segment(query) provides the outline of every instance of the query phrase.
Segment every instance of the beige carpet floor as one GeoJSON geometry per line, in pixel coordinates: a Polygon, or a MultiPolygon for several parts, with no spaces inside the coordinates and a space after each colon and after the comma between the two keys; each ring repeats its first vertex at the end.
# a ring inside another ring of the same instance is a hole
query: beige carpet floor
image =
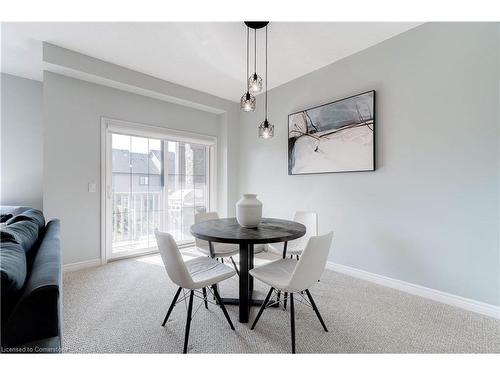
{"type": "MultiPolygon", "coordinates": [[[[296,303],[296,323],[297,353],[405,353],[500,352],[500,321],[327,270],[318,284],[310,290],[330,331],[324,332],[313,311],[303,304],[296,303]]],[[[163,328],[161,324],[177,287],[168,278],[158,254],[113,262],[101,267],[66,273],[64,277],[64,304],[63,351],[69,353],[181,353],[183,344],[186,310],[183,303],[176,306],[167,325],[163,328]]],[[[199,308],[192,321],[189,348],[189,353],[286,353],[290,351],[290,324],[288,310],[272,308],[265,311],[254,331],[250,331],[250,324],[238,323],[237,306],[227,306],[236,329],[231,331],[220,309],[210,304],[208,311],[203,307],[199,308]]],[[[237,276],[220,284],[221,295],[225,297],[237,296],[237,276]]],[[[263,298],[268,288],[256,281],[256,297],[263,298]]],[[[265,253],[257,255],[256,265],[267,262],[270,255],[265,253]]],[[[251,323],[257,312],[258,308],[251,308],[251,323]]],[[[194,250],[186,250],[186,257],[194,255],[194,250]]],[[[193,312],[202,301],[196,299],[193,312]]]]}

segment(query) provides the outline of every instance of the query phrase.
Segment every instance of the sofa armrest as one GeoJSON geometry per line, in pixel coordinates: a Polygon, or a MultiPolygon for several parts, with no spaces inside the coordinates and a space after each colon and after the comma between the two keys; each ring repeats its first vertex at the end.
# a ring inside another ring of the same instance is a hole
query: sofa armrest
{"type": "Polygon", "coordinates": [[[62,284],[60,238],[60,223],[58,219],[49,222],[34,261],[30,277],[27,282],[22,296],[9,317],[4,328],[3,345],[11,347],[34,341],[61,335],[61,304],[62,284]]]}

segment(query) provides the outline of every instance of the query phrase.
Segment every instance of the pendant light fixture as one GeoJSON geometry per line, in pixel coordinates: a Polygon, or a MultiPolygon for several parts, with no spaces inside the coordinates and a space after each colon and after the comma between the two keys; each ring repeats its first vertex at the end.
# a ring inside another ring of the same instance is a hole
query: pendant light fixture
{"type": "MultiPolygon", "coordinates": [[[[249,90],[247,85],[247,91],[243,95],[240,100],[240,109],[246,112],[250,112],[255,110],[255,106],[256,100],[254,96],[250,94],[249,90]]],[[[246,81],[248,76],[249,70],[249,60],[248,62],[249,56],[249,29],[247,26],[247,40],[246,69],[246,74],[245,81],[246,81]]]]}
{"type": "Polygon", "coordinates": [[[257,30],[265,27],[265,105],[265,120],[259,125],[258,130],[259,137],[267,139],[274,137],[274,126],[268,120],[268,94],[267,89],[268,85],[267,83],[268,77],[267,72],[268,64],[268,21],[246,21],[244,22],[247,27],[247,76],[248,78],[249,33],[249,29],[254,29],[254,74],[247,79],[247,91],[241,99],[240,104],[242,110],[247,111],[255,111],[255,99],[250,93],[259,93],[262,89],[262,78],[257,75],[256,70],[256,48],[257,30]]]}
{"type": "Polygon", "coordinates": [[[248,79],[248,88],[249,92],[254,94],[259,93],[262,91],[262,86],[263,84],[262,79],[256,72],[257,49],[257,29],[254,29],[254,73],[248,79]]]}
{"type": "Polygon", "coordinates": [[[268,74],[267,76],[268,68],[268,55],[267,57],[268,49],[268,28],[266,23],[265,53],[265,120],[259,125],[258,131],[259,137],[267,139],[274,137],[274,125],[270,124],[268,120],[268,89],[267,91],[268,83],[268,74]]]}

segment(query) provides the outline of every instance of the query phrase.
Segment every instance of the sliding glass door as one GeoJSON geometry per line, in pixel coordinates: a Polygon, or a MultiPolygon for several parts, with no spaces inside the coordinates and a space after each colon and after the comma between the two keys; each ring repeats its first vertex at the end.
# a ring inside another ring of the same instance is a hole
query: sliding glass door
{"type": "Polygon", "coordinates": [[[157,249],[154,233],[155,228],[172,234],[179,245],[188,245],[194,240],[190,233],[190,227],[194,222],[194,217],[196,213],[209,211],[211,204],[211,161],[213,157],[214,147],[206,144],[172,139],[147,136],[147,132],[142,136],[136,131],[132,134],[128,134],[124,131],[108,131],[108,164],[106,180],[110,182],[106,205],[108,225],[107,258],[111,259],[154,251],[157,249]]]}
{"type": "Polygon", "coordinates": [[[168,190],[167,199],[168,221],[168,231],[176,238],[177,242],[182,244],[194,240],[190,233],[190,228],[194,221],[194,215],[197,213],[207,212],[209,205],[209,191],[207,169],[209,150],[207,146],[180,142],[166,141],[166,147],[168,154],[168,165],[166,169],[166,185],[168,190]]]}

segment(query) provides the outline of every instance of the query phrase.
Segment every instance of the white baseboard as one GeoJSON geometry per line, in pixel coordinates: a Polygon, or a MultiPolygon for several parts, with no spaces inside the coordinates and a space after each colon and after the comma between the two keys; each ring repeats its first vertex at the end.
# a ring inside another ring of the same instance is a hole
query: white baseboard
{"type": "Polygon", "coordinates": [[[74,263],[68,264],[64,264],[63,267],[63,272],[69,272],[83,269],[88,268],[96,267],[101,265],[101,259],[93,259],[91,260],[74,263]]]}
{"type": "Polygon", "coordinates": [[[384,276],[347,266],[332,262],[327,262],[327,268],[334,271],[361,279],[388,287],[446,304],[461,308],[466,310],[485,315],[498,319],[500,319],[500,306],[493,305],[455,295],[437,290],[414,284],[384,276]]]}

